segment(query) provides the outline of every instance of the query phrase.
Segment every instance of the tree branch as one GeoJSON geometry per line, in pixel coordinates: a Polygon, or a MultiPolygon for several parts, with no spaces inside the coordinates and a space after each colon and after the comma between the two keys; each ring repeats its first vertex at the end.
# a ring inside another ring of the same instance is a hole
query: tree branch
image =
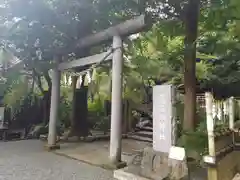
{"type": "Polygon", "coordinates": [[[36,80],[39,90],[40,88],[41,93],[44,93],[44,89],[43,89],[41,80],[41,76],[33,67],[32,72],[33,70],[34,79],[36,80]]]}

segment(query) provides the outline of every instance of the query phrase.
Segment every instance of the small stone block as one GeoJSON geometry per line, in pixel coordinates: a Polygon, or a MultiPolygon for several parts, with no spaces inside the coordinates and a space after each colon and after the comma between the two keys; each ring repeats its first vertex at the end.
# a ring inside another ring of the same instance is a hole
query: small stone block
{"type": "Polygon", "coordinates": [[[127,163],[122,161],[121,162],[113,163],[109,162],[111,163],[105,164],[104,163],[103,168],[108,169],[114,170],[119,169],[121,169],[127,166],[127,163]]]}
{"type": "Polygon", "coordinates": [[[181,161],[183,161],[186,157],[185,149],[180,147],[172,146],[170,149],[169,155],[169,159],[173,159],[181,161]]]}
{"type": "Polygon", "coordinates": [[[45,141],[47,140],[47,136],[45,135],[40,135],[39,138],[40,140],[45,141]]]}
{"type": "Polygon", "coordinates": [[[60,149],[60,145],[48,145],[48,144],[44,146],[45,150],[50,151],[51,151],[55,150],[60,149]]]}
{"type": "Polygon", "coordinates": [[[92,142],[96,140],[97,139],[93,136],[89,136],[84,138],[84,142],[92,142]]]}

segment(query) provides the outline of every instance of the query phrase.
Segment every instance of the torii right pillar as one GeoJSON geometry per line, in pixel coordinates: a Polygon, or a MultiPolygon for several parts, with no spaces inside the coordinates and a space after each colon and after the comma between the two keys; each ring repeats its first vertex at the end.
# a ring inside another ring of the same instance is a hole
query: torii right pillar
{"type": "Polygon", "coordinates": [[[122,146],[121,148],[122,132],[122,84],[123,58],[123,42],[121,37],[119,36],[114,36],[113,39],[113,46],[114,52],[113,50],[112,69],[112,98],[111,119],[111,126],[110,147],[110,164],[115,169],[124,167],[127,164],[121,161],[121,152],[122,146]]]}

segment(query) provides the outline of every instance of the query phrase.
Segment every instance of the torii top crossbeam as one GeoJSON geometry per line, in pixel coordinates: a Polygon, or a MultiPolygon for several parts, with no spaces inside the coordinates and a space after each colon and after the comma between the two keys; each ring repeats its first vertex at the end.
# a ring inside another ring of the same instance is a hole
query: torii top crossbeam
{"type": "MultiPolygon", "coordinates": [[[[150,27],[151,27],[151,20],[148,16],[144,15],[141,15],[133,19],[129,20],[128,20],[115,26],[113,26],[98,33],[90,35],[78,41],[77,46],[79,48],[84,48],[97,45],[102,43],[108,41],[112,40],[113,36],[119,36],[124,37],[137,33],[141,31],[146,30],[150,27]]],[[[109,52],[105,52],[99,54],[83,58],[82,58],[68,62],[64,62],[59,65],[59,70],[63,71],[64,70],[82,66],[98,63],[101,61],[102,57],[103,57],[109,52]]],[[[109,55],[106,59],[106,61],[112,59],[112,55],[109,55]]]]}
{"type": "Polygon", "coordinates": [[[122,37],[137,33],[146,29],[151,26],[151,19],[146,15],[142,15],[130,20],[128,20],[115,26],[113,26],[100,32],[86,37],[78,41],[77,46],[79,48],[83,48],[93,46],[112,39],[112,37],[118,35],[122,37]]]}

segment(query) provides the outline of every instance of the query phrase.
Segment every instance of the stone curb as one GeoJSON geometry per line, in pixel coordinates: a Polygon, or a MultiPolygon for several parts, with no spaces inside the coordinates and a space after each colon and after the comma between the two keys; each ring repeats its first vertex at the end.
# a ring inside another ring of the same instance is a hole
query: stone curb
{"type": "Polygon", "coordinates": [[[81,162],[82,162],[89,165],[102,168],[108,170],[114,170],[119,169],[125,167],[126,167],[126,163],[125,162],[121,162],[118,164],[114,165],[109,163],[110,164],[97,164],[91,163],[87,161],[81,160],[77,158],[73,157],[69,155],[67,155],[63,153],[55,151],[51,151],[55,154],[60,156],[65,157],[69,159],[75,160],[81,162]]]}

